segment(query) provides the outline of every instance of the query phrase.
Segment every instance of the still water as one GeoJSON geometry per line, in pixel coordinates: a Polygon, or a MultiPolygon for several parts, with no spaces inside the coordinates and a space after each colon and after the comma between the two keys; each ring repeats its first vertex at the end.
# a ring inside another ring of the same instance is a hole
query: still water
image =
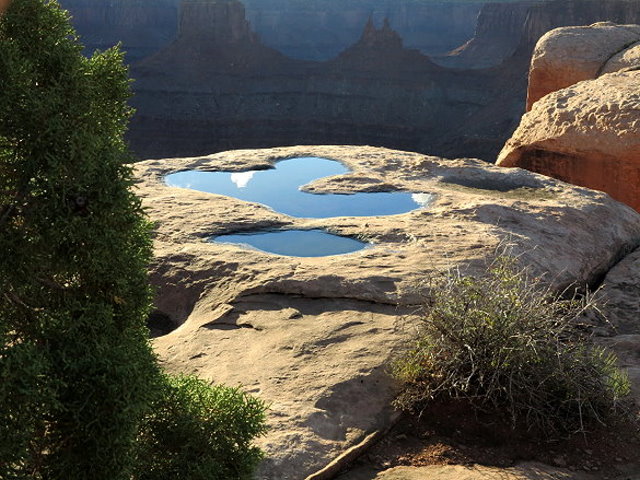
{"type": "Polygon", "coordinates": [[[247,245],[266,252],[287,256],[306,257],[316,257],[346,254],[365,248],[368,244],[359,241],[351,238],[331,234],[321,230],[288,230],[284,231],[258,232],[243,234],[223,235],[209,239],[214,242],[247,245]]]}
{"type": "Polygon", "coordinates": [[[301,191],[300,187],[313,181],[324,177],[348,173],[349,169],[338,161],[315,157],[304,157],[279,161],[273,169],[238,172],[209,172],[193,170],[180,172],[168,175],[165,180],[169,186],[185,188],[228,196],[247,201],[261,203],[276,211],[293,217],[310,218],[325,218],[343,216],[379,216],[401,214],[427,205],[433,199],[431,194],[402,192],[386,192],[345,194],[312,194],[301,191]]]}

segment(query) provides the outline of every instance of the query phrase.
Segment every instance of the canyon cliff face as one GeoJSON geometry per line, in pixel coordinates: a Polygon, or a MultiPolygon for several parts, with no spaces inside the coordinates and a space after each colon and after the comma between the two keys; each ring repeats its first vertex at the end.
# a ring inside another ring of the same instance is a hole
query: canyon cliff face
{"type": "Polygon", "coordinates": [[[217,1],[201,2],[182,2],[181,7],[179,29],[179,39],[182,44],[189,43],[207,43],[221,45],[257,44],[257,36],[252,31],[245,17],[245,12],[242,4],[236,1],[217,1]]]}
{"type": "MultiPolygon", "coordinates": [[[[186,1],[183,5],[179,36],[169,47],[133,67],[132,72],[136,79],[134,104],[138,112],[131,125],[130,142],[140,157],[191,155],[203,154],[226,149],[305,144],[370,144],[422,151],[435,151],[450,135],[450,124],[487,105],[496,94],[484,71],[473,75],[441,68],[415,49],[407,49],[388,21],[377,27],[373,21],[363,24],[360,40],[336,58],[326,62],[312,62],[292,59],[263,44],[248,28],[242,3],[233,1],[207,3],[186,1]]],[[[458,137],[457,147],[465,143],[458,137]]]]}
{"type": "Polygon", "coordinates": [[[567,27],[554,30],[543,37],[538,44],[532,64],[530,82],[530,99],[537,98],[500,154],[498,164],[507,167],[516,166],[554,177],[575,184],[604,191],[640,211],[640,97],[638,90],[640,79],[640,26],[601,23],[586,27],[567,27]],[[555,87],[557,91],[544,94],[555,87]],[[572,81],[577,83],[567,86],[572,81]]]}
{"type": "Polygon", "coordinates": [[[246,0],[247,18],[265,44],[295,58],[311,60],[329,60],[355,43],[361,35],[362,27],[370,16],[378,26],[387,18],[392,28],[399,33],[408,47],[417,49],[426,54],[437,54],[446,52],[467,41],[473,34],[481,2],[455,1],[431,1],[419,2],[403,0],[369,0],[365,2],[358,0],[322,0],[306,1],[276,0],[246,0]]]}
{"type": "MultiPolygon", "coordinates": [[[[477,14],[483,3],[474,1],[434,1],[418,2],[407,0],[317,0],[311,2],[290,0],[246,0],[247,19],[265,44],[293,58],[313,60],[327,60],[334,57],[357,41],[368,18],[372,17],[378,25],[387,17],[392,26],[405,40],[409,47],[418,49],[427,54],[442,53],[457,47],[473,36],[477,14]]],[[[181,0],[60,0],[61,5],[72,13],[74,25],[91,51],[96,48],[106,48],[122,41],[131,61],[136,61],[160,49],[176,36],[178,29],[177,21],[181,0]]]]}
{"type": "Polygon", "coordinates": [[[438,64],[460,68],[483,68],[495,65],[514,54],[518,45],[527,16],[531,8],[541,2],[524,1],[513,3],[490,3],[483,6],[478,15],[477,24],[474,35],[470,40],[454,49],[446,55],[442,55],[437,58],[438,64]]]}
{"type": "Polygon", "coordinates": [[[511,3],[491,3],[484,5],[478,17],[478,21],[474,37],[468,42],[452,52],[448,56],[438,60],[440,64],[462,68],[481,68],[506,62],[523,61],[527,66],[531,53],[539,38],[547,32],[557,27],[586,25],[598,22],[607,21],[623,24],[640,22],[640,1],[636,0],[544,0],[526,1],[511,3]]]}
{"type": "Polygon", "coordinates": [[[478,19],[477,36],[445,61],[441,58],[434,59],[441,65],[462,67],[495,66],[485,69],[487,85],[501,85],[492,101],[451,125],[452,133],[446,144],[436,150],[437,154],[453,156],[460,155],[478,156],[489,161],[494,161],[501,145],[507,140],[518,124],[524,109],[527,93],[527,73],[533,49],[538,39],[549,30],[557,26],[590,24],[601,21],[613,21],[625,24],[640,22],[640,0],[611,0],[604,2],[588,0],[555,0],[519,4],[486,5],[478,19]],[[456,145],[456,136],[462,141],[456,145]],[[526,4],[525,12],[520,9],[526,4]],[[520,23],[524,14],[524,21],[520,23]]]}
{"type": "Polygon", "coordinates": [[[122,41],[123,48],[127,53],[128,62],[135,62],[155,52],[170,42],[175,36],[176,31],[179,5],[178,0],[112,0],[108,1],[86,0],[60,0],[60,4],[71,13],[73,24],[81,38],[88,54],[97,49],[106,49],[122,41]]]}
{"type": "Polygon", "coordinates": [[[534,42],[551,26],[611,19],[626,23],[639,21],[640,0],[612,0],[605,2],[586,0],[533,1],[484,5],[473,2],[427,2],[379,0],[360,0],[303,2],[290,0],[247,0],[247,8],[235,1],[186,2],[180,8],[180,0],[115,0],[110,2],[94,0],[63,0],[90,51],[122,41],[134,68],[137,112],[129,138],[139,156],[191,155],[226,149],[314,143],[374,144],[447,156],[474,156],[492,162],[524,112],[529,61],[534,42]],[[379,43],[367,46],[367,38],[375,29],[379,43]],[[474,36],[469,42],[476,13],[482,8],[474,36]],[[452,55],[442,56],[443,51],[461,45],[452,55]],[[299,58],[329,58],[321,62],[299,58]]]}

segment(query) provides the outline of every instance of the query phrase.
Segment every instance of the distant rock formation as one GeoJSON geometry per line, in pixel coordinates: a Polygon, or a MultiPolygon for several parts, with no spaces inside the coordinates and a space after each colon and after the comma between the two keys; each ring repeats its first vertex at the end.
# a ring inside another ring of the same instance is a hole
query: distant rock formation
{"type": "Polygon", "coordinates": [[[372,72],[376,71],[387,76],[393,76],[414,75],[419,72],[426,73],[437,71],[442,69],[416,49],[408,49],[404,47],[402,37],[392,28],[388,19],[384,19],[381,28],[377,29],[371,16],[365,25],[363,32],[358,42],[344,51],[336,59],[326,63],[327,67],[342,72],[353,70],[372,72]]]}
{"type": "MultiPolygon", "coordinates": [[[[466,41],[472,36],[478,11],[482,3],[465,0],[450,0],[443,2],[418,2],[411,0],[317,0],[310,2],[295,0],[244,0],[248,19],[265,44],[293,58],[312,60],[327,60],[335,57],[343,50],[357,41],[363,24],[370,15],[377,22],[386,16],[411,48],[416,48],[427,54],[446,52],[466,41]]],[[[81,35],[89,53],[98,48],[107,48],[121,41],[130,61],[137,61],[163,47],[178,34],[178,12],[182,0],[59,0],[62,5],[72,13],[74,25],[81,35]]]]}
{"type": "Polygon", "coordinates": [[[380,29],[376,29],[376,28],[371,17],[369,17],[359,42],[353,47],[369,48],[381,48],[385,50],[398,50],[403,48],[403,43],[401,38],[396,31],[391,28],[388,18],[385,17],[383,25],[380,29]]]}
{"type": "Polygon", "coordinates": [[[208,81],[211,75],[228,73],[241,74],[247,72],[259,72],[266,74],[283,63],[289,63],[287,58],[275,50],[264,46],[250,27],[245,17],[245,8],[240,0],[183,0],[181,4],[178,36],[171,44],[156,54],[135,65],[133,71],[135,76],[142,81],[160,81],[163,88],[173,85],[167,80],[172,77],[174,87],[182,84],[186,88],[198,89],[204,82],[216,87],[212,82],[208,81]]]}
{"type": "Polygon", "coordinates": [[[179,0],[59,0],[60,4],[71,13],[73,23],[89,55],[96,49],[107,49],[120,42],[129,62],[135,62],[157,51],[172,41],[176,34],[179,4],[179,0]]]}
{"type": "MultiPolygon", "coordinates": [[[[307,144],[365,144],[384,145],[402,149],[435,152],[451,132],[447,125],[490,104],[492,99],[487,91],[487,78],[490,83],[495,77],[485,76],[481,80],[465,72],[447,71],[416,50],[404,48],[402,40],[387,21],[377,28],[372,20],[364,26],[360,40],[336,58],[326,62],[309,62],[290,58],[263,44],[247,26],[243,4],[235,0],[216,0],[204,3],[193,0],[184,0],[179,36],[173,43],[156,54],[133,66],[135,96],[132,102],[138,111],[132,122],[129,137],[132,147],[142,157],[199,155],[228,149],[307,144]]],[[[455,147],[462,146],[461,135],[456,135],[455,147]]]]}
{"type": "Polygon", "coordinates": [[[530,89],[530,101],[543,96],[533,103],[529,112],[523,116],[521,123],[499,155],[498,165],[509,167],[517,166],[579,185],[604,191],[621,201],[640,211],[640,96],[637,89],[640,84],[640,25],[595,24],[589,27],[570,27],[557,29],[544,36],[538,44],[531,68],[530,89]],[[579,82],[566,87],[569,81],[579,82]],[[560,89],[545,95],[546,91],[560,89]]]}
{"type": "Polygon", "coordinates": [[[184,0],[181,4],[179,29],[178,33],[180,40],[185,41],[195,40],[199,42],[210,42],[218,45],[251,44],[257,42],[257,37],[250,27],[245,17],[245,6],[238,0],[211,0],[207,1],[201,0],[184,0]]]}
{"type": "Polygon", "coordinates": [[[481,3],[465,0],[430,1],[396,0],[316,0],[310,1],[288,0],[244,0],[248,19],[265,44],[294,58],[318,61],[330,60],[358,41],[362,31],[362,26],[370,16],[376,25],[380,25],[384,18],[388,18],[390,25],[403,39],[406,46],[427,55],[444,53],[465,42],[472,37],[481,3]]]}
{"type": "Polygon", "coordinates": [[[535,1],[524,0],[519,2],[499,3],[490,3],[484,4],[478,15],[474,36],[469,40],[447,54],[435,57],[435,61],[440,65],[458,68],[485,68],[497,65],[515,53],[523,33],[524,26],[531,8],[541,3],[541,0],[535,1]]]}
{"type": "Polygon", "coordinates": [[[414,0],[244,0],[246,11],[239,1],[187,1],[180,12],[180,0],[60,0],[70,12],[88,51],[108,47],[121,40],[134,69],[137,113],[128,138],[139,156],[191,155],[235,148],[265,147],[278,144],[365,143],[449,156],[473,156],[492,162],[522,116],[527,85],[526,74],[533,45],[540,35],[553,26],[608,20],[626,23],[640,22],[640,0],[531,0],[484,5],[464,0],[418,2],[414,0]],[[426,57],[423,52],[442,53],[464,44],[453,56],[426,57]],[[301,58],[320,58],[325,61],[302,61],[281,52],[301,58]],[[474,19],[482,7],[473,40],[474,19]],[[362,30],[368,18],[373,19],[365,34],[362,30]]]}
{"type": "Polygon", "coordinates": [[[442,65],[460,68],[482,68],[499,65],[503,62],[510,62],[523,60],[527,66],[533,49],[542,35],[556,27],[587,25],[599,22],[608,21],[624,24],[640,23],[640,0],[524,0],[519,2],[495,3],[486,3],[480,12],[474,37],[468,42],[444,57],[437,57],[436,61],[442,65]]]}

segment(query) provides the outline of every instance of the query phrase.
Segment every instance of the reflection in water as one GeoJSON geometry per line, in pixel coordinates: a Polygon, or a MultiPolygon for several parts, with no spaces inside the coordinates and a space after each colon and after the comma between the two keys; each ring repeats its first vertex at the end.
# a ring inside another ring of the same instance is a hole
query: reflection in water
{"type": "MultiPolygon", "coordinates": [[[[230,177],[232,182],[236,184],[237,188],[245,188],[256,172],[257,171],[249,171],[245,172],[237,172],[231,173],[230,177]]],[[[187,188],[192,188],[191,186],[187,188]]]]}
{"type": "Polygon", "coordinates": [[[314,157],[306,157],[279,161],[273,169],[242,172],[222,172],[184,171],[166,176],[166,183],[170,186],[194,189],[200,191],[224,195],[247,201],[261,203],[276,211],[293,217],[322,218],[345,216],[379,216],[400,214],[428,205],[434,197],[430,194],[422,193],[396,192],[359,193],[351,194],[312,194],[301,191],[300,187],[320,178],[347,173],[348,169],[337,161],[314,157]]]}
{"type": "Polygon", "coordinates": [[[432,194],[422,193],[414,193],[410,195],[412,196],[411,197],[414,202],[422,207],[425,207],[429,205],[433,200],[433,196],[432,194]]]}
{"type": "Polygon", "coordinates": [[[366,248],[367,244],[351,238],[335,235],[319,230],[287,230],[285,231],[259,232],[240,234],[222,235],[209,240],[213,242],[246,245],[267,252],[285,256],[308,257],[315,257],[345,254],[366,248]]]}

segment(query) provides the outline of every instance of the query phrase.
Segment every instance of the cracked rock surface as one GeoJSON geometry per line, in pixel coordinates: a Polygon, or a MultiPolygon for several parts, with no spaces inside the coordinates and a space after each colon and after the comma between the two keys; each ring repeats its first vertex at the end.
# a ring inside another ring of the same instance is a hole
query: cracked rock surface
{"type": "Polygon", "coordinates": [[[395,352],[406,347],[417,325],[410,306],[424,298],[420,287],[439,271],[454,266],[470,272],[485,268],[499,244],[508,244],[520,261],[558,287],[574,282],[596,282],[623,256],[640,244],[640,214],[602,194],[518,169],[504,169],[471,159],[446,160],[419,154],[371,147],[307,146],[226,152],[206,157],[150,160],[136,164],[138,192],[156,229],[152,280],[157,289],[156,308],[179,328],[153,341],[157,354],[169,371],[192,372],[216,382],[242,386],[269,403],[269,433],[258,442],[267,454],[258,475],[258,479],[299,480],[317,471],[373,431],[388,428],[395,415],[389,404],[397,389],[386,370],[395,352]],[[168,173],[189,169],[240,171],[271,166],[278,159],[309,156],[324,157],[344,162],[354,173],[316,180],[305,189],[318,193],[396,189],[435,195],[431,205],[405,214],[383,217],[290,218],[264,206],[217,195],[166,186],[162,178],[168,173]],[[373,247],[346,255],[314,258],[283,257],[232,245],[206,242],[207,236],[259,229],[294,229],[324,228],[334,233],[362,238],[372,243],[373,247]]]}
{"type": "Polygon", "coordinates": [[[609,329],[597,340],[603,345],[613,350],[618,357],[619,363],[627,372],[631,382],[632,394],[637,404],[640,405],[640,250],[636,250],[612,268],[605,278],[600,293],[604,306],[603,311],[610,323],[609,329]]]}

